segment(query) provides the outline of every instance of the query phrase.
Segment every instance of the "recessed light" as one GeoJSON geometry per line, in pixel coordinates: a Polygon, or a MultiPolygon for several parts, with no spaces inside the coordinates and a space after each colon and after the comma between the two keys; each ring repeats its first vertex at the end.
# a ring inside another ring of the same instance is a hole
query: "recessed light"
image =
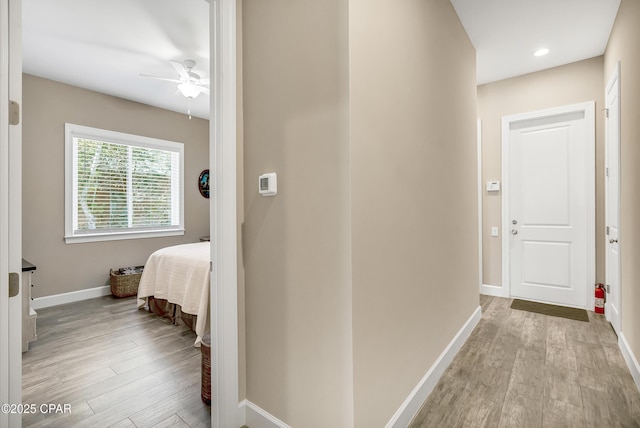
{"type": "Polygon", "coordinates": [[[538,57],[546,55],[551,51],[547,48],[542,48],[538,50],[534,53],[534,56],[538,57]]]}

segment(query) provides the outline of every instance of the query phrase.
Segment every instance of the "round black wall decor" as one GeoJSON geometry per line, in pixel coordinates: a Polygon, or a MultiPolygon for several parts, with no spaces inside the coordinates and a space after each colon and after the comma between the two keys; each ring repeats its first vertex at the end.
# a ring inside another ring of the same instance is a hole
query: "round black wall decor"
{"type": "Polygon", "coordinates": [[[200,192],[203,197],[208,198],[210,197],[209,186],[209,169],[204,169],[201,173],[198,180],[198,187],[200,192]]]}

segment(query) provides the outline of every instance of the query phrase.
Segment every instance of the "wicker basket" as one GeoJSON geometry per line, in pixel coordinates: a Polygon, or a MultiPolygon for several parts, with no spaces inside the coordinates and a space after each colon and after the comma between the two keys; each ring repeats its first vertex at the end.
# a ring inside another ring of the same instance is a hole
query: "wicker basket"
{"type": "Polygon", "coordinates": [[[112,294],[117,297],[128,297],[137,295],[139,282],[143,271],[144,266],[138,266],[131,268],[110,269],[110,285],[112,294]]]}
{"type": "Polygon", "coordinates": [[[201,400],[207,405],[211,405],[211,374],[210,333],[206,333],[202,338],[201,345],[201,356],[202,354],[201,363],[201,400]]]}

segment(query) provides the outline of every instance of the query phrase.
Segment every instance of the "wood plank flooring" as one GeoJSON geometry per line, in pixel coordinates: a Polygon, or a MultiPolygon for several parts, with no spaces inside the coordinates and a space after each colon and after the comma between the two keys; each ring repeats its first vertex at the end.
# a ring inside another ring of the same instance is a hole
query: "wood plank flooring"
{"type": "Polygon", "coordinates": [[[617,345],[617,337],[604,316],[589,312],[589,323],[510,309],[511,299],[505,299],[481,296],[483,317],[411,424],[410,428],[453,427],[545,427],[554,428],[577,427],[640,427],[640,395],[617,345]]]}
{"type": "Polygon", "coordinates": [[[196,334],[184,327],[178,327],[145,311],[136,309],[135,297],[119,299],[108,296],[83,302],[38,310],[38,340],[30,344],[30,350],[23,354],[23,403],[40,405],[44,403],[71,404],[71,413],[45,414],[40,412],[23,415],[23,427],[193,427],[210,427],[210,407],[203,404],[200,397],[200,371],[201,358],[200,349],[193,347],[196,334]]]}
{"type": "MultiPolygon", "coordinates": [[[[410,428],[497,427],[640,427],[640,395],[618,348],[616,335],[602,316],[589,312],[590,323],[564,319],[510,309],[511,300],[481,296],[483,318],[441,379],[413,422],[410,428]]],[[[202,403],[200,397],[200,350],[192,346],[196,336],[185,327],[177,327],[144,311],[135,310],[135,299],[116,299],[109,296],[80,303],[38,310],[38,339],[23,356],[23,404],[71,404],[71,414],[30,414],[23,417],[23,427],[209,427],[210,408],[202,403]]]]}

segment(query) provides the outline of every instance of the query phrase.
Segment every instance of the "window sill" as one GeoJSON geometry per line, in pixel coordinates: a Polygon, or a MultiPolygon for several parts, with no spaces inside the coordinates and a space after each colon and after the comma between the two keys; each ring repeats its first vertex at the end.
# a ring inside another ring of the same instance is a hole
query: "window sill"
{"type": "Polygon", "coordinates": [[[169,230],[164,230],[125,232],[94,234],[87,234],[71,236],[65,236],[64,239],[66,244],[84,243],[93,242],[125,240],[151,238],[174,236],[180,236],[184,235],[185,231],[184,229],[173,229],[169,230]]]}

